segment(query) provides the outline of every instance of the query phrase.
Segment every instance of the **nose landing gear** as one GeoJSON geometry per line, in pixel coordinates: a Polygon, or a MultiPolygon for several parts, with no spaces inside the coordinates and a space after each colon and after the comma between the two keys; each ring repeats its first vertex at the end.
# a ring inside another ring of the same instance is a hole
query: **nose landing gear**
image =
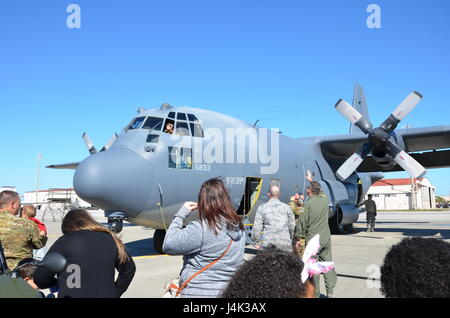
{"type": "Polygon", "coordinates": [[[163,229],[158,229],[154,231],[153,242],[154,247],[158,253],[163,254],[164,254],[163,248],[162,247],[164,242],[165,234],[166,236],[166,231],[163,229]]]}
{"type": "Polygon", "coordinates": [[[113,232],[117,234],[121,232],[123,228],[123,219],[115,218],[108,218],[108,228],[113,232]]]}
{"type": "Polygon", "coordinates": [[[123,220],[128,216],[124,213],[120,212],[111,212],[113,213],[108,212],[110,213],[105,213],[105,215],[108,219],[108,223],[107,227],[113,232],[117,234],[121,232],[123,228],[123,220]]]}

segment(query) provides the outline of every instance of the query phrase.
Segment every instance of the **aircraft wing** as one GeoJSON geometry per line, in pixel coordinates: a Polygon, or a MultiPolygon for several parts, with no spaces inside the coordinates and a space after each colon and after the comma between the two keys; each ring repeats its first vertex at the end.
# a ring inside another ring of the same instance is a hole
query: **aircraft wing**
{"type": "Polygon", "coordinates": [[[57,164],[46,166],[46,168],[55,169],[65,169],[74,170],[78,167],[79,163],[80,162],[73,162],[75,163],[58,164],[57,164]]]}
{"type": "MultiPolygon", "coordinates": [[[[418,128],[400,129],[395,131],[398,137],[403,139],[406,151],[425,168],[435,168],[450,167],[450,125],[440,126],[418,128]]],[[[318,138],[318,142],[323,155],[332,168],[336,170],[354,153],[367,141],[367,136],[361,133],[356,134],[331,136],[318,138]]],[[[380,172],[402,171],[403,169],[397,165],[388,171],[377,164],[371,156],[367,156],[357,170],[359,172],[380,172]]]]}

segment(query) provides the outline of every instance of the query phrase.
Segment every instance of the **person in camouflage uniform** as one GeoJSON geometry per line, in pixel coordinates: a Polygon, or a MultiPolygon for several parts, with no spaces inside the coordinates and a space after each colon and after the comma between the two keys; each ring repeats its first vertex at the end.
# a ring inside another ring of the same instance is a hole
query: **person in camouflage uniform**
{"type": "Polygon", "coordinates": [[[280,190],[278,186],[272,185],[268,194],[270,200],[266,203],[263,204],[257,209],[254,224],[252,231],[252,239],[259,245],[264,248],[270,245],[274,245],[279,248],[286,251],[292,252],[292,241],[295,225],[295,218],[293,213],[289,206],[279,200],[280,190]]]}
{"type": "Polygon", "coordinates": [[[297,220],[299,216],[303,211],[304,207],[303,208],[304,199],[302,194],[298,193],[295,194],[295,195],[290,198],[289,206],[292,210],[294,214],[296,220],[297,220]]]}
{"type": "MultiPolygon", "coordinates": [[[[297,193],[295,195],[291,197],[289,204],[289,206],[293,212],[295,217],[296,222],[297,221],[301,213],[302,214],[304,210],[304,198],[303,194],[297,193]]],[[[299,238],[300,242],[298,246],[299,246],[297,250],[294,249],[295,255],[296,253],[299,258],[302,258],[304,250],[306,246],[306,242],[304,238],[299,238]]],[[[296,243],[295,238],[293,241],[294,245],[296,243]]]]}
{"type": "MultiPolygon", "coordinates": [[[[317,253],[319,262],[332,261],[331,244],[331,235],[328,222],[329,212],[329,201],[325,194],[321,190],[320,183],[312,181],[307,188],[307,193],[309,197],[305,202],[304,211],[300,216],[296,223],[295,236],[296,243],[294,246],[294,252],[298,252],[300,245],[300,239],[304,238],[308,245],[309,240],[317,234],[320,234],[320,251],[317,253]]],[[[335,287],[337,280],[337,275],[334,269],[324,274],[327,297],[333,297],[335,287]]],[[[320,297],[320,275],[315,275],[313,279],[316,287],[316,297],[320,297]]]]}
{"type": "Polygon", "coordinates": [[[3,246],[4,252],[9,269],[13,270],[22,259],[33,257],[32,249],[39,249],[46,245],[47,237],[41,234],[36,224],[29,220],[16,217],[20,208],[20,197],[16,192],[10,191],[4,191],[0,193],[0,240],[3,246]]]}

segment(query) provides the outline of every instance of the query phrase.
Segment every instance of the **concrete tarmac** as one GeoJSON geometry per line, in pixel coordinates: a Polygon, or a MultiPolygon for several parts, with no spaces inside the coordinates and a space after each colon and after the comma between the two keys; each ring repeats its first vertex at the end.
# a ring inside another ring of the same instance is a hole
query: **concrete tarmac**
{"type": "MultiPolygon", "coordinates": [[[[350,234],[332,236],[332,251],[338,277],[335,293],[335,298],[378,298],[383,297],[379,290],[379,267],[382,263],[385,255],[391,246],[399,242],[406,237],[418,236],[428,238],[433,237],[450,242],[450,212],[431,212],[421,211],[419,212],[379,212],[377,216],[375,232],[366,232],[365,214],[360,215],[358,222],[354,224],[354,232],[350,234]]],[[[182,263],[182,256],[159,255],[153,247],[153,236],[154,230],[124,222],[124,229],[119,235],[132,255],[137,267],[136,274],[129,288],[122,297],[127,298],[160,298],[166,282],[177,277],[181,269],[182,263]]],[[[49,236],[48,246],[52,245],[62,234],[61,229],[61,219],[58,215],[53,222],[51,217],[47,216],[44,221],[47,227],[49,236]]],[[[89,211],[99,222],[104,223],[106,219],[101,211],[89,211]]],[[[253,247],[247,246],[245,255],[245,259],[251,259],[257,253],[253,247]]],[[[321,283],[321,292],[325,294],[325,290],[322,276],[321,283]]],[[[38,213],[38,218],[42,216],[38,213]]]]}

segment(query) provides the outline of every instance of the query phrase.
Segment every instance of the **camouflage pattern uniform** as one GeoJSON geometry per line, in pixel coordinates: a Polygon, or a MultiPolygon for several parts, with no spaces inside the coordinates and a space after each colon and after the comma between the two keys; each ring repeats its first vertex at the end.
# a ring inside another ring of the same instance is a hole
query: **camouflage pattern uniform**
{"type": "Polygon", "coordinates": [[[272,199],[266,203],[261,205],[258,209],[256,213],[252,234],[252,240],[263,247],[267,247],[272,244],[281,249],[292,252],[292,239],[294,234],[295,224],[295,220],[293,212],[287,204],[283,203],[278,199],[272,199]]]}
{"type": "Polygon", "coordinates": [[[46,245],[47,237],[42,237],[36,224],[33,222],[27,219],[16,217],[7,211],[0,211],[0,240],[3,246],[4,252],[9,269],[13,270],[22,259],[33,257],[32,249],[39,249],[46,245]]]}
{"type": "Polygon", "coordinates": [[[293,212],[296,220],[297,220],[300,214],[303,213],[303,205],[301,206],[297,205],[294,201],[291,200],[288,205],[290,205],[289,206],[293,212]]]}
{"type": "MultiPolygon", "coordinates": [[[[304,205],[300,206],[295,203],[295,202],[291,200],[289,203],[289,206],[293,212],[295,216],[295,220],[298,220],[299,216],[303,213],[304,209],[304,205]]],[[[296,254],[298,257],[302,258],[304,250],[306,246],[306,243],[305,238],[299,238],[300,243],[299,250],[296,254]]],[[[294,245],[296,242],[296,240],[294,240],[293,243],[294,245]]]]}

